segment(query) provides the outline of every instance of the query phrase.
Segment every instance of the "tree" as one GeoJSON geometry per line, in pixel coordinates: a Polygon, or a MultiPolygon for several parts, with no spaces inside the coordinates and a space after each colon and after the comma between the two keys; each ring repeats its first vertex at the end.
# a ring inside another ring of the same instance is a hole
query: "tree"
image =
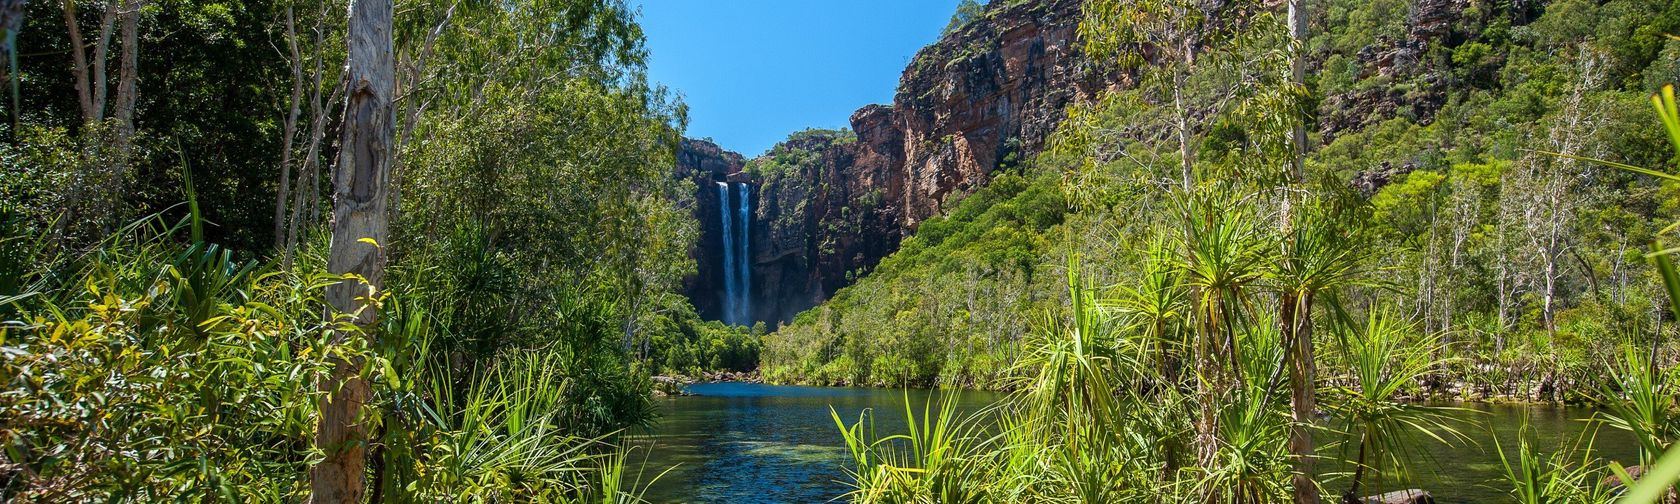
{"type": "Polygon", "coordinates": [[[341,97],[328,91],[338,88],[342,74],[325,66],[330,54],[337,54],[343,41],[336,36],[338,23],[344,19],[335,13],[343,7],[337,0],[317,1],[313,13],[306,10],[294,16],[294,7],[288,5],[284,11],[287,63],[292,86],[287,106],[282,112],[283,121],[279,180],[274,217],[274,247],[283,250],[283,264],[289,264],[300,239],[299,235],[314,227],[319,214],[320,168],[326,132],[332,119],[327,115],[341,97]],[[301,17],[312,35],[306,38],[299,35],[300,22],[301,17]],[[307,104],[308,114],[302,114],[307,104]]]}
{"type": "Polygon", "coordinates": [[[80,182],[72,187],[66,200],[70,216],[62,224],[69,225],[82,221],[91,221],[103,231],[108,231],[115,216],[107,199],[124,193],[132,157],[132,142],[135,131],[133,122],[138,91],[139,19],[146,0],[105,0],[91,56],[83,36],[75,0],[64,0],[63,7],[72,61],[72,73],[80,105],[83,133],[92,137],[88,149],[81,154],[80,182]],[[110,99],[109,68],[113,30],[118,38],[118,71],[114,102],[110,99]]]}
{"type": "MultiPolygon", "coordinates": [[[[1285,354],[1291,362],[1291,405],[1294,419],[1291,426],[1290,451],[1296,462],[1294,481],[1295,502],[1299,504],[1317,504],[1320,500],[1312,468],[1313,447],[1310,426],[1316,412],[1314,355],[1310,315],[1314,292],[1298,290],[1280,295],[1279,304],[1285,354]]],[[[1305,0],[1287,0],[1287,26],[1289,34],[1291,87],[1305,91],[1305,59],[1302,53],[1305,49],[1307,16],[1305,0]]],[[[1306,178],[1304,165],[1307,145],[1305,115],[1297,111],[1291,133],[1292,151],[1290,177],[1292,184],[1303,184],[1306,178]]],[[[1285,195],[1282,223],[1285,237],[1297,230],[1291,225],[1293,207],[1290,195],[1285,195]]],[[[1286,252],[1299,252],[1299,248],[1291,248],[1286,252]]]]}
{"type": "MultiPolygon", "coordinates": [[[[340,344],[358,333],[370,338],[378,317],[378,305],[370,302],[382,287],[385,263],[384,242],[388,233],[388,192],[394,132],[392,100],[394,91],[394,66],[392,58],[392,0],[354,0],[349,10],[346,104],[340,153],[334,179],[334,204],[328,273],[345,275],[345,279],[329,287],[326,295],[334,316],[356,329],[334,331],[333,339],[340,344]]],[[[314,502],[359,502],[363,501],[366,429],[358,416],[370,393],[368,384],[360,377],[361,362],[354,358],[339,358],[322,386],[323,395],[315,445],[327,455],[311,471],[311,488],[314,502]]]]}
{"type": "Polygon", "coordinates": [[[1171,97],[1172,125],[1179,149],[1182,187],[1193,186],[1196,152],[1199,148],[1193,123],[1202,118],[1218,116],[1219,108],[1230,103],[1219,99],[1211,106],[1199,106],[1191,95],[1191,81],[1208,53],[1234,52],[1250,45],[1246,37],[1256,34],[1249,27],[1261,18],[1259,1],[1200,2],[1193,0],[1095,0],[1084,7],[1085,18],[1079,23],[1078,34],[1085,43],[1085,52],[1097,60],[1109,60],[1126,69],[1149,68],[1144,80],[1171,97]]]}
{"type": "Polygon", "coordinates": [[[276,193],[273,229],[273,239],[275,247],[286,247],[286,223],[288,199],[291,188],[292,150],[303,99],[303,62],[296,27],[294,8],[289,5],[285,9],[285,19],[286,37],[292,82],[290,97],[286,109],[279,165],[281,171],[280,180],[276,193]]]}
{"type": "MultiPolygon", "coordinates": [[[[1291,403],[1293,419],[1290,435],[1290,451],[1295,460],[1295,502],[1319,502],[1319,489],[1313,478],[1313,443],[1310,429],[1317,411],[1315,353],[1312,312],[1321,295],[1332,294],[1366,282],[1364,245],[1368,238],[1362,231],[1365,215],[1350,211],[1345,203],[1322,197],[1306,197],[1299,200],[1281,237],[1281,254],[1276,258],[1271,275],[1277,283],[1280,332],[1290,366],[1291,403]]],[[[1332,296],[1328,300],[1337,311],[1342,311],[1332,296]]]]}
{"type": "Polygon", "coordinates": [[[975,0],[962,0],[953,14],[949,22],[942,32],[942,36],[947,35],[967,25],[967,24],[981,16],[984,12],[984,6],[975,0]]]}
{"type": "MultiPolygon", "coordinates": [[[[1587,203],[1582,171],[1571,157],[1555,158],[1531,154],[1509,180],[1514,190],[1507,193],[1524,201],[1521,217],[1524,232],[1540,271],[1539,286],[1542,300],[1541,315],[1547,334],[1555,336],[1559,284],[1563,275],[1561,262],[1574,246],[1570,237],[1579,232],[1574,229],[1576,215],[1587,203]]],[[[1597,129],[1599,112],[1586,99],[1586,94],[1594,90],[1603,79],[1602,64],[1596,56],[1583,49],[1581,53],[1579,79],[1559,105],[1559,114],[1548,134],[1546,150],[1574,157],[1582,152],[1583,135],[1597,129]]]]}
{"type": "Polygon", "coordinates": [[[13,120],[12,128],[14,132],[18,128],[20,113],[18,109],[20,105],[16,45],[16,37],[23,24],[24,8],[28,0],[0,0],[0,55],[4,55],[7,59],[6,81],[10,84],[12,96],[10,108],[13,120]]]}

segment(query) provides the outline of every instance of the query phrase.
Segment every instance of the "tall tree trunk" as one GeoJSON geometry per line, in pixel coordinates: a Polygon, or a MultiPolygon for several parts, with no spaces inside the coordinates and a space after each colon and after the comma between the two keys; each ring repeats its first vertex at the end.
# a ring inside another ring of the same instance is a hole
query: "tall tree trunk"
{"type": "Polygon", "coordinates": [[[84,124],[102,121],[104,117],[106,96],[106,69],[110,40],[124,0],[108,0],[105,5],[91,62],[87,53],[87,46],[81,30],[75,0],[64,0],[63,9],[70,46],[72,62],[72,74],[84,124]]]}
{"type": "MultiPolygon", "coordinates": [[[[1307,27],[1307,16],[1305,0],[1288,0],[1287,9],[1287,21],[1291,42],[1291,59],[1290,63],[1291,83],[1299,89],[1305,89],[1305,60],[1304,55],[1307,27]]],[[[1293,179],[1298,183],[1305,182],[1304,163],[1305,152],[1307,148],[1306,127],[1306,118],[1303,114],[1295,123],[1292,132],[1294,151],[1291,168],[1293,179]]]]}
{"type": "Polygon", "coordinates": [[[132,96],[138,85],[134,82],[137,68],[132,56],[137,56],[137,49],[130,49],[138,44],[139,0],[108,0],[104,3],[97,38],[94,42],[91,59],[82,30],[75,0],[64,0],[63,8],[71,55],[71,71],[80,109],[85,143],[77,159],[76,180],[70,183],[63,197],[65,215],[55,227],[54,234],[61,237],[75,229],[108,232],[115,217],[114,195],[121,194],[126,172],[127,139],[131,136],[133,100],[123,101],[127,108],[121,115],[126,121],[112,129],[105,129],[108,66],[111,40],[121,18],[124,47],[122,54],[129,79],[119,79],[119,95],[132,96]]]}
{"type": "Polygon", "coordinates": [[[273,228],[273,242],[275,247],[284,248],[287,241],[285,236],[288,198],[292,183],[292,155],[303,93],[303,63],[297,37],[294,9],[288,5],[285,11],[285,22],[293,84],[283,129],[280,163],[281,174],[276,194],[273,228]]]}
{"type": "Polygon", "coordinates": [[[1181,180],[1182,188],[1187,191],[1191,189],[1193,184],[1194,153],[1191,146],[1188,112],[1185,108],[1184,100],[1182,96],[1184,83],[1182,78],[1177,78],[1173,90],[1176,119],[1175,127],[1180,150],[1181,174],[1181,180]]]}
{"type": "Polygon", "coordinates": [[[88,73],[89,69],[86,53],[86,47],[81,33],[74,0],[64,0],[63,9],[70,45],[72,61],[72,74],[84,123],[92,122],[93,106],[91,90],[88,73]]]}
{"type": "Polygon", "coordinates": [[[1193,170],[1195,159],[1195,151],[1192,145],[1189,117],[1190,113],[1187,108],[1184,93],[1188,78],[1193,72],[1196,59],[1195,45],[1191,37],[1187,37],[1183,43],[1183,68],[1173,68],[1173,94],[1177,134],[1180,151],[1182,186],[1186,191],[1193,187],[1193,170]]]}
{"type": "MultiPolygon", "coordinates": [[[[361,279],[343,281],[328,288],[327,297],[336,317],[347,315],[365,337],[372,337],[378,320],[378,306],[368,302],[382,287],[385,259],[384,246],[388,231],[387,214],[391,151],[394,133],[393,107],[394,75],[392,28],[392,0],[354,0],[349,9],[346,103],[339,160],[334,176],[333,232],[328,259],[328,273],[356,275],[361,279]]],[[[360,360],[335,360],[331,376],[320,385],[325,395],[320,404],[321,411],[315,443],[327,456],[311,470],[311,495],[315,503],[356,503],[364,500],[367,432],[358,414],[370,395],[369,385],[360,378],[360,360]]],[[[355,333],[335,332],[334,338],[341,342],[355,333]]]]}
{"type": "Polygon", "coordinates": [[[138,62],[138,24],[144,0],[124,0],[119,14],[121,51],[119,58],[119,69],[116,99],[112,115],[118,120],[118,147],[126,150],[118,153],[126,157],[127,142],[131,139],[134,129],[133,119],[137,96],[138,62]]]}
{"type": "MultiPolygon", "coordinates": [[[[112,144],[114,148],[114,158],[107,174],[109,194],[123,194],[129,177],[133,154],[132,141],[136,129],[134,121],[138,90],[138,25],[144,0],[122,0],[119,16],[120,48],[117,88],[112,114],[116,121],[112,144]]],[[[107,214],[104,222],[106,226],[103,230],[108,232],[115,223],[116,214],[107,214]]]]}
{"type": "Polygon", "coordinates": [[[107,69],[110,41],[123,0],[106,0],[106,9],[102,17],[99,38],[96,42],[94,49],[94,57],[91,63],[92,67],[92,93],[91,110],[83,111],[88,122],[99,122],[104,120],[108,93],[107,78],[108,74],[107,69]]]}
{"type": "MultiPolygon", "coordinates": [[[[1310,429],[1313,422],[1316,408],[1316,381],[1311,319],[1312,293],[1282,296],[1280,303],[1286,312],[1281,321],[1285,326],[1284,341],[1291,346],[1285,352],[1292,357],[1291,375],[1291,404],[1293,415],[1289,447],[1295,462],[1294,495],[1296,504],[1319,504],[1320,496],[1314,477],[1313,458],[1314,447],[1310,429]]],[[[1291,83],[1301,89],[1305,88],[1305,59],[1302,54],[1306,43],[1307,19],[1305,0],[1287,0],[1287,21],[1291,42],[1291,83]]],[[[1291,161],[1291,179],[1296,184],[1305,184],[1304,158],[1307,147],[1306,116],[1297,117],[1292,131],[1293,155],[1291,161]]],[[[1285,225],[1292,221],[1289,208],[1290,196],[1285,194],[1285,225]]]]}
{"type": "Polygon", "coordinates": [[[1313,459],[1314,444],[1312,438],[1311,429],[1316,413],[1316,384],[1315,353],[1311,321],[1312,293],[1299,296],[1286,296],[1280,301],[1286,308],[1285,324],[1288,329],[1283,338],[1290,346],[1287,350],[1291,357],[1291,404],[1293,416],[1289,446],[1295,460],[1294,493],[1296,502],[1317,504],[1321,499],[1315,479],[1313,459]]]}

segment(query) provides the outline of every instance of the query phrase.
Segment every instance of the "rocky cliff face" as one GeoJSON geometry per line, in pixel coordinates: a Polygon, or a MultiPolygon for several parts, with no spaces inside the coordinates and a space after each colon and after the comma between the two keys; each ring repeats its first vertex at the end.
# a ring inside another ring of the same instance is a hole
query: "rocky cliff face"
{"type": "Polygon", "coordinates": [[[1320,129],[1325,143],[1330,143],[1339,132],[1356,130],[1401,114],[1408,114],[1422,124],[1428,124],[1446,103],[1450,77],[1445,69],[1430,64],[1424,58],[1432,45],[1454,45],[1462,38],[1453,33],[1453,26],[1468,5],[1468,0],[1416,0],[1407,19],[1405,36],[1400,38],[1382,37],[1360,50],[1356,56],[1361,78],[1378,75],[1399,81],[1412,81],[1412,86],[1376,87],[1327,96],[1320,107],[1320,129]]]}
{"type": "Polygon", "coordinates": [[[700,225],[700,237],[691,255],[698,261],[697,273],[685,280],[685,292],[700,315],[709,319],[719,319],[722,313],[723,257],[721,253],[723,242],[720,215],[724,205],[715,188],[715,182],[728,181],[732,177],[741,179],[745,160],[740,154],[727,151],[708,141],[684,139],[678,151],[675,176],[693,183],[694,206],[692,210],[700,225]]]}
{"type": "Polygon", "coordinates": [[[1036,154],[1064,116],[1066,107],[1076,100],[1087,99],[1120,81],[1116,76],[1099,74],[1082,58],[1076,34],[1081,4],[1080,0],[1052,0],[1040,2],[993,1],[984,16],[919,52],[903,75],[894,103],[896,124],[903,130],[904,173],[907,185],[903,203],[903,229],[913,230],[917,223],[941,212],[952,195],[965,195],[985,184],[992,169],[1036,154]]]}
{"type": "Polygon", "coordinates": [[[851,132],[808,132],[795,135],[765,156],[745,163],[708,142],[686,141],[679,159],[684,176],[696,180],[696,213],[703,231],[696,254],[701,272],[689,282],[689,295],[702,316],[718,318],[721,284],[719,204],[709,182],[717,180],[743,181],[754,185],[755,217],[751,230],[753,318],[775,325],[822,301],[875,266],[923,221],[985,184],[994,170],[1039,152],[1073,101],[1092,98],[1104,89],[1123,84],[1119,76],[1094,71],[1081,56],[1076,36],[1081,0],[1013,1],[993,1],[984,15],[920,51],[902,75],[893,105],[866,105],[851,116],[851,132]]]}

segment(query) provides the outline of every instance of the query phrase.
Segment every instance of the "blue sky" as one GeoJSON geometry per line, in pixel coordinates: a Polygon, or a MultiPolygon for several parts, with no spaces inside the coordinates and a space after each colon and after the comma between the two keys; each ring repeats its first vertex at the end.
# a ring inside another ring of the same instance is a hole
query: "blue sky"
{"type": "Polygon", "coordinates": [[[903,69],[917,50],[937,39],[959,0],[631,0],[641,8],[640,19],[651,55],[649,78],[679,92],[690,107],[688,137],[711,138],[725,148],[755,157],[795,131],[809,127],[846,128],[851,112],[869,103],[890,103],[903,69]]]}

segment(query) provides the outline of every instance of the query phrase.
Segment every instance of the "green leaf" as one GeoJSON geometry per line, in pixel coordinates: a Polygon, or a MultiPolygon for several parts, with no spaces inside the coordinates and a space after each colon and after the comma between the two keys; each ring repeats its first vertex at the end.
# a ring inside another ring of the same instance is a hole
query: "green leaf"
{"type": "MultiPolygon", "coordinates": [[[[1647,470],[1642,474],[1641,478],[1630,487],[1628,493],[1618,502],[1622,504],[1650,504],[1658,502],[1674,485],[1675,481],[1680,481],[1680,445],[1671,448],[1647,470]]],[[[1630,479],[1625,471],[1617,466],[1616,473],[1625,481],[1630,479]]]]}
{"type": "Polygon", "coordinates": [[[1680,273],[1677,273],[1671,257],[1654,242],[1651,246],[1654,252],[1648,257],[1657,267],[1670,301],[1670,307],[1676,315],[1680,317],[1680,273]]]}

